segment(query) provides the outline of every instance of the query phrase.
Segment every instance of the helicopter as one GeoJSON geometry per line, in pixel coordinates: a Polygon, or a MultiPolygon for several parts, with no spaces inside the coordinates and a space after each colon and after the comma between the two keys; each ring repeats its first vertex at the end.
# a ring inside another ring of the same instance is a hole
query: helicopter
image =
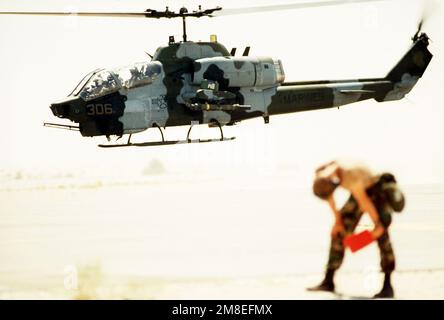
{"type": "Polygon", "coordinates": [[[170,35],[167,45],[159,47],[149,60],[113,69],[96,69],[85,76],[67,97],[51,104],[50,108],[54,116],[72,121],[78,125],[43,123],[47,127],[79,131],[83,137],[107,136],[109,142],[111,136],[116,136],[118,141],[123,135],[129,135],[126,143],[99,144],[99,147],[158,146],[185,143],[196,143],[232,140],[236,137],[224,137],[223,126],[232,126],[244,120],[261,117],[269,124],[270,116],[336,107],[371,99],[381,102],[399,100],[409,93],[423,75],[433,57],[428,49],[429,37],[421,32],[422,21],[412,39],[412,45],[398,63],[382,78],[286,82],[282,60],[270,57],[254,57],[249,55],[250,47],[246,47],[241,56],[236,56],[236,48],[229,50],[212,35],[210,42],[196,42],[188,40],[186,28],[186,19],[288,9],[372,1],[368,0],[348,1],[344,0],[324,1],[289,4],[224,10],[220,7],[190,11],[183,6],[177,13],[167,8],[163,11],[148,9],[138,12],[0,12],[0,14],[61,16],[72,15],[78,16],[182,19],[182,41],[177,41],[170,35]],[[191,139],[190,134],[193,126],[203,124],[220,129],[220,137],[215,139],[191,139]],[[132,135],[156,127],[162,136],[160,141],[136,143],[131,142],[132,135]],[[190,126],[185,140],[166,140],[164,130],[174,126],[190,126]]]}

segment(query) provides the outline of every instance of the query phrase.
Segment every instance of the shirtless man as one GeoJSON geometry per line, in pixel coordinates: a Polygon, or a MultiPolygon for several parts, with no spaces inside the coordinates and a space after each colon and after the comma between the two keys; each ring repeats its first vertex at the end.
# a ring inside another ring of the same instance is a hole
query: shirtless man
{"type": "Polygon", "coordinates": [[[381,198],[380,177],[373,174],[364,166],[347,166],[337,161],[333,161],[317,169],[313,189],[316,196],[327,201],[335,217],[335,222],[331,232],[331,243],[325,278],[319,285],[308,289],[310,291],[325,291],[334,292],[335,288],[333,279],[336,271],[342,264],[345,249],[343,243],[344,236],[353,233],[363,213],[368,213],[374,224],[374,229],[371,231],[373,238],[377,240],[381,258],[381,267],[385,275],[382,290],[373,298],[393,298],[394,292],[391,283],[391,274],[395,267],[395,259],[388,232],[388,228],[391,222],[391,211],[381,198]],[[350,192],[350,198],[339,211],[336,207],[333,194],[338,185],[350,192]]]}

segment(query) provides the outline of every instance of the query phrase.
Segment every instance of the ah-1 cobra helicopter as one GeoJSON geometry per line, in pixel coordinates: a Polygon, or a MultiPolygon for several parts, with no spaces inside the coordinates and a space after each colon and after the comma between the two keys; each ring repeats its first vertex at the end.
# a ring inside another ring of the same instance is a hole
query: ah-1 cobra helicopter
{"type": "MultiPolygon", "coordinates": [[[[150,146],[183,143],[221,141],[235,139],[224,137],[222,127],[252,118],[263,117],[265,123],[269,123],[269,117],[273,115],[336,107],[368,99],[374,99],[379,102],[402,99],[415,85],[422,76],[432,58],[428,49],[429,39],[425,33],[421,33],[422,22],[413,38],[413,45],[394,68],[383,78],[329,81],[286,82],[282,61],[268,57],[250,57],[248,46],[241,56],[235,56],[236,48],[229,51],[214,38],[209,42],[188,42],[186,30],[186,18],[212,17],[224,12],[221,7],[190,12],[184,7],[178,12],[170,11],[167,6],[166,11],[147,10],[139,12],[1,12],[1,14],[48,15],[62,15],[158,18],[181,18],[183,23],[183,41],[177,42],[170,36],[168,45],[158,48],[151,60],[116,69],[98,69],[86,75],[67,98],[51,104],[50,108],[56,117],[69,119],[79,126],[49,123],[44,125],[72,130],[79,130],[82,136],[121,136],[129,134],[128,142],[122,144],[98,145],[103,147],[138,146],[150,146]],[[221,139],[201,140],[190,140],[190,132],[193,124],[206,124],[220,128],[221,139]],[[163,140],[157,142],[131,143],[131,135],[149,128],[159,128],[163,140]],[[185,141],[165,141],[163,127],[191,125],[185,141]]],[[[264,7],[230,9],[232,13],[248,13],[257,11],[320,6],[353,2],[342,0],[323,1],[264,7]]],[[[372,0],[357,0],[363,2],[372,0]]]]}

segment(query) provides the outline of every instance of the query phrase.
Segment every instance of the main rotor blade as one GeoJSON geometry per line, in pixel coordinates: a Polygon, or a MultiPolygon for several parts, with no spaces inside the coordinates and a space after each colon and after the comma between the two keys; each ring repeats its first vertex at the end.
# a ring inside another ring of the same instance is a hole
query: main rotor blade
{"type": "Polygon", "coordinates": [[[0,12],[0,15],[33,15],[56,16],[78,16],[101,17],[134,18],[165,18],[188,17],[199,17],[206,16],[215,17],[242,14],[248,14],[262,12],[278,11],[307,8],[361,3],[383,1],[385,0],[320,0],[318,1],[308,1],[285,4],[262,6],[223,9],[219,7],[211,9],[188,12],[159,11],[150,9],[139,12],[77,12],[73,11],[57,12],[48,11],[22,12],[16,11],[0,12]]]}
{"type": "Polygon", "coordinates": [[[130,18],[137,17],[143,18],[150,17],[147,12],[49,12],[51,11],[45,12],[16,12],[10,11],[12,12],[0,12],[0,15],[33,15],[56,16],[79,16],[102,17],[132,17],[130,18]]]}
{"type": "Polygon", "coordinates": [[[229,15],[246,14],[264,12],[277,11],[308,8],[330,6],[346,4],[352,4],[370,2],[374,2],[385,1],[383,0],[326,0],[320,1],[311,1],[299,2],[287,4],[283,4],[262,6],[247,7],[237,8],[227,8],[213,14],[216,17],[229,15]]]}
{"type": "Polygon", "coordinates": [[[222,10],[221,6],[213,8],[202,10],[200,7],[199,10],[190,12],[185,8],[181,8],[179,12],[169,11],[168,8],[164,11],[160,11],[151,9],[146,9],[145,11],[133,12],[67,12],[45,11],[25,12],[14,11],[6,12],[0,12],[0,15],[33,15],[56,16],[79,16],[102,17],[134,18],[162,18],[195,17],[212,16],[213,12],[222,10]]]}

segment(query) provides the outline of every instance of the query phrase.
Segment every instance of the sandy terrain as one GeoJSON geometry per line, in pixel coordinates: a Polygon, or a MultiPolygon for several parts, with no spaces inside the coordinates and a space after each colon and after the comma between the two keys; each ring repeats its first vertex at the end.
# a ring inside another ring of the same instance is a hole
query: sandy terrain
{"type": "MultiPolygon", "coordinates": [[[[328,299],[372,296],[379,288],[381,276],[378,272],[378,253],[375,244],[353,255],[349,253],[337,280],[338,289],[344,296],[308,293],[303,289],[320,281],[328,247],[328,233],[332,219],[325,205],[315,199],[307,190],[294,188],[292,172],[269,179],[265,173],[248,180],[238,179],[235,175],[202,179],[174,174],[155,175],[151,173],[132,180],[59,176],[48,179],[4,176],[0,198],[2,209],[0,213],[0,298],[73,298],[214,299],[218,298],[297,299],[328,299]]],[[[395,217],[392,234],[398,265],[394,280],[397,297],[403,299],[444,299],[444,257],[441,250],[444,243],[443,185],[424,186],[409,186],[406,191],[409,202],[405,212],[395,217]]],[[[364,219],[359,228],[369,227],[368,220],[364,219]]]]}

